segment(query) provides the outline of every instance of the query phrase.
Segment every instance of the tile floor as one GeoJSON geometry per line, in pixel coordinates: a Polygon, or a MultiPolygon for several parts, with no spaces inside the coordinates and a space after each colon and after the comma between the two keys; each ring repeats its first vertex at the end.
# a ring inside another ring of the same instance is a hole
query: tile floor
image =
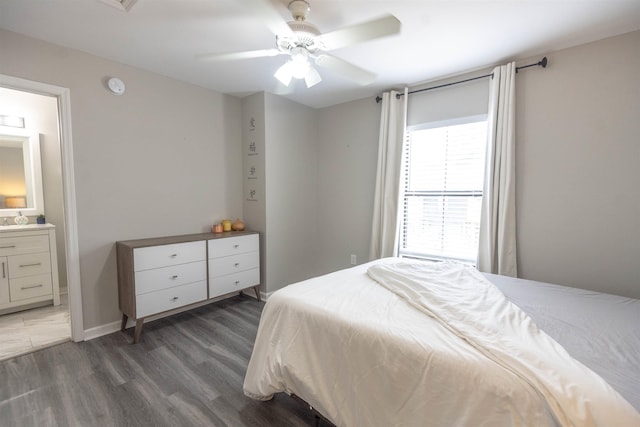
{"type": "Polygon", "coordinates": [[[70,340],[71,333],[67,295],[61,295],[61,303],[58,307],[48,306],[0,316],[0,361],[34,351],[38,349],[70,340]]]}

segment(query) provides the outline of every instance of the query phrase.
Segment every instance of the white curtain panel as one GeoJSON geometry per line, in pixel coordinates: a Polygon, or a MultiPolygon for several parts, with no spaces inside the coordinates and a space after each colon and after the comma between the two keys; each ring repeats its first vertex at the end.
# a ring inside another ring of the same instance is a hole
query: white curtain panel
{"type": "Polygon", "coordinates": [[[478,266],[480,271],[508,276],[517,277],[516,250],[515,185],[515,84],[516,70],[515,63],[495,67],[490,85],[488,120],[488,140],[479,241],[478,266]]]}
{"type": "Polygon", "coordinates": [[[398,220],[399,214],[398,210],[400,197],[400,176],[402,160],[402,150],[406,125],[406,108],[409,89],[405,88],[404,93],[396,91],[383,92],[378,153],[378,159],[370,251],[370,259],[372,260],[384,257],[396,256],[398,252],[397,244],[399,224],[398,220]]]}

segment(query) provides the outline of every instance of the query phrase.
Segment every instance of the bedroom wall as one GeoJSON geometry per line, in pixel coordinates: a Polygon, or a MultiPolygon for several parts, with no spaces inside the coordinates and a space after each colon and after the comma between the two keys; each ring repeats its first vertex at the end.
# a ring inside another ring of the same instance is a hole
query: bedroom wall
{"type": "Polygon", "coordinates": [[[81,277],[85,330],[119,321],[114,241],[127,239],[202,232],[209,229],[215,218],[242,216],[241,104],[238,99],[118,63],[9,32],[0,30],[0,73],[70,88],[81,277]],[[105,90],[105,78],[115,75],[126,82],[127,90],[123,96],[114,96],[105,90]]]}
{"type": "Polygon", "coordinates": [[[548,54],[549,66],[545,71],[519,73],[517,83],[517,188],[519,270],[522,277],[640,298],[640,202],[638,186],[640,179],[640,31],[623,35],[548,54]]]}
{"type": "Polygon", "coordinates": [[[317,129],[316,110],[271,94],[265,94],[265,136],[267,231],[267,292],[272,292],[289,284],[312,277],[317,274],[316,263],[316,240],[318,236],[317,160],[317,129]]]}
{"type": "Polygon", "coordinates": [[[381,106],[375,102],[374,98],[363,99],[317,110],[318,130],[318,211],[317,268],[324,273],[350,267],[350,254],[356,255],[358,265],[368,261],[377,159],[377,152],[380,111],[381,106]]]}
{"type": "Polygon", "coordinates": [[[316,110],[268,93],[258,93],[242,99],[243,120],[244,188],[244,214],[248,226],[261,232],[261,291],[267,295],[289,284],[315,276],[317,271],[316,267],[318,230],[317,169],[317,129],[316,110]],[[256,167],[254,177],[250,172],[252,167],[256,167]]]}
{"type": "MultiPolygon", "coordinates": [[[[640,119],[640,55],[640,31],[546,54],[550,65],[545,69],[528,69],[517,74],[517,177],[518,265],[520,277],[633,297],[640,298],[640,225],[640,203],[637,186],[640,181],[640,119]]],[[[320,132],[319,178],[321,245],[318,262],[325,272],[347,267],[349,250],[368,250],[375,172],[379,110],[373,100],[364,99],[319,110],[320,132]],[[350,218],[344,234],[332,226],[336,219],[350,218]],[[350,161],[338,160],[349,157],[346,142],[358,150],[357,158],[350,161]],[[338,197],[345,187],[350,189],[350,197],[338,197]],[[337,158],[332,155],[332,149],[340,154],[337,158]]],[[[447,102],[456,99],[455,91],[439,90],[447,102]]],[[[518,66],[538,61],[540,57],[518,59],[518,66]]],[[[464,79],[484,72],[474,72],[453,79],[464,79]]],[[[450,80],[444,80],[427,84],[432,87],[450,80]]],[[[438,107],[432,111],[437,115],[446,110],[438,107]]],[[[409,120],[419,120],[410,114],[409,120]]]]}

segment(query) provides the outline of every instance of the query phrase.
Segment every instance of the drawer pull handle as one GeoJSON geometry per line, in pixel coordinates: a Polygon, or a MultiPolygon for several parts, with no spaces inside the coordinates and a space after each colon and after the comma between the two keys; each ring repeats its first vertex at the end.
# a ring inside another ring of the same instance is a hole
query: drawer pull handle
{"type": "Polygon", "coordinates": [[[15,245],[10,245],[8,246],[0,246],[0,249],[7,249],[14,248],[17,246],[15,245]]]}
{"type": "Polygon", "coordinates": [[[239,279],[238,281],[237,279],[235,282],[236,285],[239,285],[240,283],[239,279]]]}
{"type": "Polygon", "coordinates": [[[170,300],[173,301],[174,301],[174,302],[178,300],[180,298],[176,296],[177,297],[174,297],[170,300]]]}
{"type": "Polygon", "coordinates": [[[3,279],[6,278],[5,265],[4,261],[2,264],[2,267],[3,279]]]}
{"type": "Polygon", "coordinates": [[[27,286],[21,287],[21,290],[25,290],[35,288],[43,287],[43,284],[36,284],[38,285],[27,286]]]}
{"type": "Polygon", "coordinates": [[[235,244],[234,247],[235,248],[239,248],[240,245],[239,244],[235,244]]]}
{"type": "Polygon", "coordinates": [[[178,277],[178,275],[175,275],[171,276],[171,279],[177,279],[178,277]]]}
{"type": "Polygon", "coordinates": [[[170,257],[173,258],[177,257],[177,254],[175,253],[173,254],[171,254],[170,257]]]}
{"type": "Polygon", "coordinates": [[[237,267],[241,264],[238,263],[235,263],[234,266],[237,267]]]}
{"type": "Polygon", "coordinates": [[[21,264],[18,266],[22,268],[24,267],[28,267],[39,266],[43,264],[39,262],[39,263],[25,264],[21,264]]]}

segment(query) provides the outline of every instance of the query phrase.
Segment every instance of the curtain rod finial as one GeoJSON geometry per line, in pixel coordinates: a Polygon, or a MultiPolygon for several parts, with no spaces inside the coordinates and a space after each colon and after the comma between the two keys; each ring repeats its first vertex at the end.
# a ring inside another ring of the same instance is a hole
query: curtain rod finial
{"type": "Polygon", "coordinates": [[[544,67],[542,68],[546,68],[547,64],[547,57],[545,57],[547,56],[543,57],[541,61],[538,64],[538,65],[544,67]]]}
{"type": "Polygon", "coordinates": [[[375,99],[377,104],[378,103],[382,100],[382,97],[378,96],[377,95],[375,99]]]}

